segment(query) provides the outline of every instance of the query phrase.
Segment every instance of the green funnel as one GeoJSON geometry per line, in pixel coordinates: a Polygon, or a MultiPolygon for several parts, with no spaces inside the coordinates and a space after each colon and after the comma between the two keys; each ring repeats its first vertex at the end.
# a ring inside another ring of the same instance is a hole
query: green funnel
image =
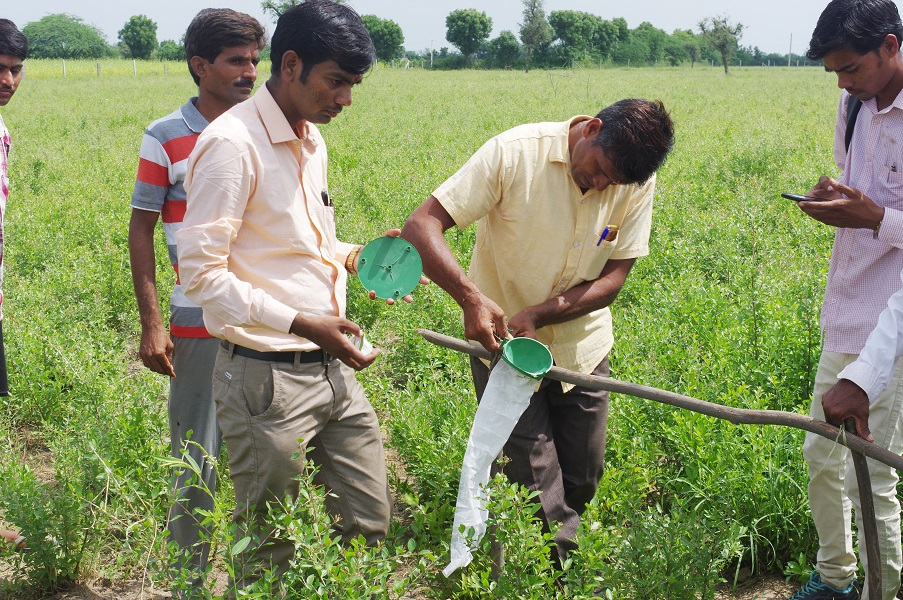
{"type": "Polygon", "coordinates": [[[553,360],[550,352],[547,346],[534,339],[526,337],[519,337],[506,340],[502,346],[502,359],[520,373],[534,379],[542,379],[552,366],[553,360]]]}

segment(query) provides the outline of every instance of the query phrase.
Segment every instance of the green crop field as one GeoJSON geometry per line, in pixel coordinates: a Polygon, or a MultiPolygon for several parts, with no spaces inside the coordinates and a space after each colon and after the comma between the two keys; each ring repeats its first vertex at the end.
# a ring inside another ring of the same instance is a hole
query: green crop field
{"type": "MultiPolygon", "coordinates": [[[[831,148],[838,91],[833,76],[819,69],[741,68],[727,76],[717,67],[608,69],[548,72],[376,70],[355,91],[353,106],[322,130],[330,151],[330,189],[336,200],[339,238],[361,243],[403,223],[408,213],[491,136],[517,124],[593,113],[617,99],[634,96],[661,98],[678,127],[675,150],[659,173],[650,256],[639,260],[613,308],[616,342],[611,358],[613,377],[731,406],[806,412],[819,348],[818,313],[833,235],[779,196],[781,191],[805,192],[820,174],[835,174],[831,148]]],[[[122,63],[97,77],[94,62],[67,65],[67,79],[56,62],[28,61],[27,78],[2,114],[13,135],[4,307],[11,396],[0,403],[0,522],[27,531],[33,550],[22,555],[0,549],[0,598],[39,597],[70,579],[144,580],[160,589],[169,587],[164,522],[170,499],[165,380],[142,367],[136,353],[139,325],[128,266],[126,223],[143,127],[182,104],[195,90],[182,65],[162,67],[122,63]]],[[[413,305],[391,307],[367,300],[357,282],[349,284],[349,314],[385,352],[360,376],[381,419],[390,453],[396,519],[389,537],[381,548],[339,547],[328,538],[321,491],[311,488],[298,504],[272,516],[297,541],[297,564],[284,584],[297,598],[581,598],[606,587],[611,598],[714,598],[716,584],[731,583],[740,568],[798,574],[814,561],[817,539],[808,513],[801,431],[769,426],[738,426],[632,397],[613,395],[605,476],[579,533],[580,547],[561,574],[550,573],[548,540],[532,517],[530,495],[499,480],[490,487],[497,537],[506,545],[505,568],[493,582],[487,541],[471,566],[443,579],[460,465],[475,405],[465,356],[426,343],[415,331],[422,327],[460,338],[459,308],[436,286],[419,291],[413,305]]],[[[240,566],[242,544],[229,524],[232,491],[225,476],[212,514],[216,559],[210,579],[240,566]]],[[[449,233],[449,242],[465,263],[475,237],[473,229],[449,233]]],[[[173,279],[160,236],[158,274],[163,290],[173,279]]]]}

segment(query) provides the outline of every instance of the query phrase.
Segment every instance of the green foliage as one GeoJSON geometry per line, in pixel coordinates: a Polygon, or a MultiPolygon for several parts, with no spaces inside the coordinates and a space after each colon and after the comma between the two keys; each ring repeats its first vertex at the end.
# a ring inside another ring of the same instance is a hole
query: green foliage
{"type": "Polygon", "coordinates": [[[275,23],[281,15],[287,10],[293,6],[299,4],[299,0],[263,0],[261,3],[261,10],[270,16],[275,23]]]}
{"type": "Polygon", "coordinates": [[[716,585],[724,581],[722,571],[730,562],[739,558],[741,546],[738,541],[745,533],[742,526],[708,519],[688,505],[673,506],[667,511],[657,504],[646,508],[638,501],[627,514],[629,521],[610,525],[602,521],[590,521],[594,514],[604,520],[596,511],[598,505],[594,504],[585,516],[588,526],[584,525],[578,550],[574,554],[571,569],[566,573],[568,589],[590,596],[602,589],[610,598],[695,598],[711,600],[715,597],[716,585]]]}
{"type": "Polygon", "coordinates": [[[701,34],[720,54],[725,73],[729,70],[728,66],[731,57],[736,50],[738,41],[744,28],[741,23],[732,24],[727,16],[721,15],[713,17],[708,17],[702,20],[698,24],[701,34]]]}
{"type": "Polygon", "coordinates": [[[37,21],[26,24],[22,31],[28,40],[29,48],[29,58],[37,59],[48,58],[81,59],[88,58],[100,58],[109,54],[109,45],[103,33],[96,27],[87,24],[79,17],[66,14],[49,14],[37,21]]]}
{"type": "Polygon", "coordinates": [[[501,68],[510,68],[514,63],[518,55],[520,49],[520,45],[512,32],[504,29],[499,36],[491,41],[489,45],[490,49],[490,54],[494,63],[501,68]]]}
{"type": "Polygon", "coordinates": [[[163,40],[160,44],[156,51],[156,55],[159,60],[174,61],[183,61],[186,59],[184,45],[178,43],[172,40],[163,40]]]}
{"type": "Polygon", "coordinates": [[[520,25],[520,37],[524,46],[525,62],[525,71],[529,72],[531,61],[541,57],[553,39],[554,34],[545,14],[543,0],[523,0],[523,21],[520,25]]]}
{"type": "Polygon", "coordinates": [[[396,22],[388,19],[382,19],[373,15],[365,15],[360,18],[370,34],[372,40],[376,51],[376,55],[379,60],[388,61],[402,56],[404,52],[403,44],[404,38],[401,28],[396,22]]]}
{"type": "Polygon", "coordinates": [[[450,13],[446,18],[446,39],[452,44],[459,49],[468,62],[470,57],[481,45],[488,38],[492,28],[492,20],[485,12],[474,9],[458,9],[450,13]]]}
{"type": "Polygon", "coordinates": [[[701,57],[700,42],[692,32],[688,30],[676,30],[672,35],[666,48],[666,54],[671,65],[675,66],[680,64],[684,61],[689,61],[692,68],[701,57]]]}
{"type": "MultiPolygon", "coordinates": [[[[281,15],[290,8],[304,1],[305,0],[263,0],[260,5],[263,12],[271,17],[275,23],[281,15]]],[[[345,0],[332,0],[335,2],[341,4],[345,3],[345,0]]]]}
{"type": "Polygon", "coordinates": [[[562,42],[565,57],[569,63],[575,60],[580,60],[592,53],[596,46],[597,35],[602,27],[602,19],[589,13],[571,10],[551,11],[549,18],[549,23],[558,39],[562,42]]]}
{"type": "Polygon", "coordinates": [[[154,21],[144,15],[135,15],[130,18],[118,33],[119,38],[128,48],[130,57],[140,59],[149,59],[157,46],[157,41],[156,37],[157,25],[154,21]]]}
{"type": "Polygon", "coordinates": [[[663,59],[670,36],[664,31],[655,27],[650,22],[642,22],[636,29],[631,32],[631,39],[639,41],[649,48],[649,51],[646,58],[647,63],[654,64],[663,59]]]}

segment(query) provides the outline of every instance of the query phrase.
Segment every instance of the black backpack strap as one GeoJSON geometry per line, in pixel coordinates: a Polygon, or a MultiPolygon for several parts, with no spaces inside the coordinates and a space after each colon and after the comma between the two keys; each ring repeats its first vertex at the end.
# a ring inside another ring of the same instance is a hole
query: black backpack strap
{"type": "Polygon", "coordinates": [[[858,114],[862,104],[860,99],[854,96],[849,96],[846,109],[847,114],[845,136],[845,148],[848,152],[858,114]]]}

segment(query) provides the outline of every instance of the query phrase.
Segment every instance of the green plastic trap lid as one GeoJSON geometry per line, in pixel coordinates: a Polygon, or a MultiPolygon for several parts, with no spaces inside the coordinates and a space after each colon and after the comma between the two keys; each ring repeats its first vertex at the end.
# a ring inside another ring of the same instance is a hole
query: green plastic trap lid
{"type": "Polygon", "coordinates": [[[401,238],[385,236],[373,240],[362,249],[358,261],[358,276],[363,286],[369,291],[374,291],[380,299],[400,299],[414,290],[419,283],[422,272],[422,261],[419,254],[411,243],[401,238]]]}
{"type": "Polygon", "coordinates": [[[534,339],[526,337],[518,337],[506,340],[503,344],[502,353],[502,359],[520,373],[534,379],[540,379],[552,368],[553,360],[551,354],[547,346],[534,339]]]}

